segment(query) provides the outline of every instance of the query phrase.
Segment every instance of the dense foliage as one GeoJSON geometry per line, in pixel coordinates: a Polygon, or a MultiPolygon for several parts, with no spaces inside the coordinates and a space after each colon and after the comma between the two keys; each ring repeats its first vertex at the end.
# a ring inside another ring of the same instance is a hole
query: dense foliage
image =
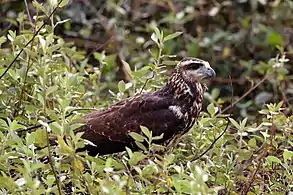
{"type": "Polygon", "coordinates": [[[39,1],[8,1],[0,2],[1,23],[0,30],[0,192],[4,194],[69,194],[73,193],[96,194],[285,194],[293,191],[293,128],[292,106],[293,84],[291,75],[293,71],[291,59],[293,29],[287,26],[292,25],[293,5],[291,1],[242,0],[228,1],[203,0],[199,1],[124,1],[120,0],[98,1],[61,1],[51,0],[41,4],[39,1]],[[82,116],[96,108],[105,107],[117,100],[145,91],[154,91],[163,85],[172,67],[184,56],[193,56],[208,60],[217,73],[217,77],[209,83],[209,92],[205,93],[205,107],[194,127],[176,143],[166,149],[151,142],[156,139],[147,128],[142,127],[142,134],[131,135],[143,149],[135,153],[129,149],[122,153],[106,156],[91,157],[84,152],[77,153],[76,149],[85,145],[80,134],[73,134],[74,129],[80,127],[74,123],[82,120],[82,116]],[[48,146],[49,139],[52,134],[58,135],[58,146],[48,146]],[[144,139],[150,144],[147,148],[140,144],[144,139]]]}

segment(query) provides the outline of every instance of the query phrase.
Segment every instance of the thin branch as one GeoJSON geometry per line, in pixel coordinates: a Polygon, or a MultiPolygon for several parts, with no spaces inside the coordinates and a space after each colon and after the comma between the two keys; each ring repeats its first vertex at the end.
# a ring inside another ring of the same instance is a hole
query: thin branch
{"type": "Polygon", "coordinates": [[[130,177],[135,184],[135,180],[126,162],[122,159],[121,160],[122,164],[124,165],[125,169],[129,176],[129,179],[130,177]]]}
{"type": "MultiPolygon", "coordinates": [[[[191,160],[191,162],[193,162],[199,159],[203,156],[210,150],[212,149],[215,144],[225,133],[227,131],[230,124],[230,120],[226,117],[226,119],[227,123],[225,128],[223,132],[216,138],[214,140],[208,148],[198,156],[191,160]]],[[[229,76],[230,80],[231,94],[231,102],[233,101],[234,92],[233,87],[231,76],[229,76]]],[[[235,105],[233,106],[231,103],[231,108],[233,108],[230,111],[229,116],[231,116],[232,111],[235,105]]]]}
{"type": "Polygon", "coordinates": [[[27,0],[24,0],[26,9],[30,23],[31,23],[32,26],[33,24],[33,22],[30,14],[28,5],[27,0]]]}
{"type": "MultiPolygon", "coordinates": [[[[20,51],[9,65],[5,70],[0,77],[1,80],[4,76],[9,70],[13,65],[24,50],[35,38],[46,24],[45,22],[44,22],[39,29],[35,32],[33,36],[25,45],[20,51]]],[[[56,11],[63,0],[60,0],[57,5],[50,14],[47,19],[47,20],[51,18],[51,17],[56,11]]]]}
{"type": "MultiPolygon", "coordinates": [[[[107,45],[109,44],[109,42],[113,40],[114,36],[113,34],[112,36],[103,43],[99,45],[98,46],[95,42],[95,47],[89,54],[88,53],[86,58],[90,58],[88,57],[91,56],[95,52],[102,49],[107,45]]],[[[84,40],[82,41],[86,43],[88,41],[84,41],[84,40]]]]}
{"type": "Polygon", "coordinates": [[[258,161],[257,166],[252,175],[250,179],[248,179],[247,183],[243,188],[241,192],[242,195],[246,195],[249,191],[252,185],[255,180],[255,178],[257,174],[259,171],[264,159],[268,152],[269,148],[269,144],[266,144],[266,146],[263,152],[258,159],[258,161]]]}
{"type": "Polygon", "coordinates": [[[49,139],[48,129],[46,129],[46,137],[47,141],[48,155],[49,164],[50,164],[53,174],[55,178],[56,184],[58,189],[59,195],[63,194],[62,193],[62,190],[61,189],[59,177],[58,178],[57,171],[55,169],[54,164],[51,153],[50,138],[49,139]]]}
{"type": "MultiPolygon", "coordinates": [[[[157,67],[159,67],[162,56],[163,58],[162,54],[162,50],[160,47],[159,50],[158,54],[157,59],[155,59],[154,65],[157,67]]],[[[146,79],[146,80],[139,94],[141,94],[149,81],[154,78],[156,73],[153,71],[152,72],[153,74],[151,78],[146,79]]]]}
{"type": "Polygon", "coordinates": [[[230,106],[227,107],[220,112],[220,114],[224,113],[235,106],[236,104],[242,100],[254,90],[259,86],[267,79],[268,75],[264,76],[259,82],[260,83],[258,83],[252,87],[238,99],[232,103],[231,102],[230,106]]]}
{"type": "Polygon", "coordinates": [[[242,195],[246,195],[249,191],[252,185],[255,180],[256,176],[260,169],[260,168],[264,161],[264,159],[267,155],[269,153],[270,145],[272,145],[272,143],[275,133],[276,129],[276,125],[274,123],[270,128],[270,144],[268,143],[267,142],[263,151],[259,157],[258,155],[257,162],[257,166],[252,175],[249,179],[249,176],[245,186],[243,188],[241,192],[242,195]]]}
{"type": "Polygon", "coordinates": [[[193,162],[199,159],[203,156],[210,150],[211,150],[217,141],[224,135],[228,128],[230,123],[230,121],[231,120],[227,119],[227,123],[225,128],[223,132],[216,138],[214,140],[210,146],[203,152],[198,156],[191,160],[191,162],[193,162]]]}
{"type": "Polygon", "coordinates": [[[252,184],[255,179],[256,175],[258,172],[262,164],[262,160],[261,158],[260,160],[261,162],[258,162],[257,167],[252,176],[249,182],[245,188],[241,193],[243,195],[247,195],[248,192],[251,187],[252,184]]]}
{"type": "Polygon", "coordinates": [[[141,87],[141,91],[138,93],[141,94],[149,81],[154,78],[155,74],[156,73],[152,72],[153,73],[152,77],[151,77],[147,79],[146,80],[142,88],[141,87]]]}

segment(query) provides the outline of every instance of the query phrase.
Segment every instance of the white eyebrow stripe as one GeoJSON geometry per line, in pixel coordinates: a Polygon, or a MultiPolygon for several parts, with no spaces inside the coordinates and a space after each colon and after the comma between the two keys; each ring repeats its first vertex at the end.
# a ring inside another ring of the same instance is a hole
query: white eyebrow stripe
{"type": "Polygon", "coordinates": [[[210,68],[210,66],[209,62],[199,59],[189,59],[191,60],[186,60],[182,62],[180,62],[180,66],[185,66],[192,63],[198,63],[203,64],[206,68],[210,68]]]}
{"type": "Polygon", "coordinates": [[[210,66],[209,62],[205,61],[203,61],[203,63],[206,68],[210,68],[210,66]]]}

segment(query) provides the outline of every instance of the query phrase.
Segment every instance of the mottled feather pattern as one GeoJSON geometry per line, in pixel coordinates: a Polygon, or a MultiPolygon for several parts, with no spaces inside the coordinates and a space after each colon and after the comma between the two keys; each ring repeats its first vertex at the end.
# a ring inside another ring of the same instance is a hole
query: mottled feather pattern
{"type": "MultiPolygon", "coordinates": [[[[98,147],[106,147],[105,142],[107,145],[107,140],[123,143],[128,147],[132,147],[133,139],[128,134],[131,132],[135,132],[140,133],[140,125],[146,126],[153,131],[154,136],[164,133],[167,140],[169,134],[174,134],[178,129],[184,127],[184,121],[178,118],[168,109],[173,103],[174,100],[171,95],[170,98],[165,98],[149,93],[147,93],[142,95],[123,100],[117,104],[114,105],[105,110],[97,111],[85,116],[86,121],[86,125],[77,131],[85,131],[83,138],[95,143],[98,147]],[[161,130],[159,132],[155,131],[157,129],[161,130]]],[[[104,153],[103,151],[99,151],[100,155],[104,153]]]]}
{"type": "MultiPolygon", "coordinates": [[[[126,146],[133,149],[137,149],[133,139],[129,135],[130,132],[134,132],[141,133],[140,125],[146,126],[153,132],[154,137],[164,133],[163,139],[156,142],[161,143],[171,138],[175,135],[186,131],[191,128],[192,119],[198,117],[202,107],[203,93],[207,90],[206,86],[198,82],[194,82],[185,76],[179,63],[165,86],[161,89],[153,93],[144,93],[128,98],[122,100],[105,109],[96,111],[85,116],[86,123],[84,126],[77,130],[77,132],[84,132],[82,137],[94,143],[97,147],[87,145],[84,149],[88,150],[91,155],[100,154],[100,155],[118,152],[124,150],[126,146]]],[[[189,58],[190,63],[201,62],[194,58],[189,58]]],[[[183,61],[188,65],[187,61],[183,61]]]]}

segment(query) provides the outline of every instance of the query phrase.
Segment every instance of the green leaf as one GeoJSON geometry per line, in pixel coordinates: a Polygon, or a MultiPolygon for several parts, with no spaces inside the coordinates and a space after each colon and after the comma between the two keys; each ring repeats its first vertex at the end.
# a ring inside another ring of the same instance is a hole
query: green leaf
{"type": "Polygon", "coordinates": [[[19,71],[17,71],[20,78],[24,79],[26,74],[26,68],[28,67],[24,66],[19,69],[17,70],[19,71]]]}
{"type": "Polygon", "coordinates": [[[220,94],[220,89],[218,88],[214,88],[211,93],[212,98],[215,100],[220,94]]]}
{"type": "Polygon", "coordinates": [[[17,80],[17,75],[15,71],[11,69],[8,71],[8,74],[15,80],[17,80]]]}
{"type": "Polygon", "coordinates": [[[179,61],[171,60],[164,60],[163,59],[162,64],[166,65],[170,65],[173,66],[177,64],[178,62],[179,61]]]}
{"type": "Polygon", "coordinates": [[[147,178],[157,173],[158,171],[158,169],[156,165],[154,164],[149,164],[147,165],[143,168],[142,173],[143,177],[147,178]]]}
{"type": "Polygon", "coordinates": [[[62,137],[58,135],[57,137],[57,141],[61,148],[62,149],[67,152],[71,154],[72,152],[73,154],[73,149],[67,145],[63,138],[62,137]]]}
{"type": "Polygon", "coordinates": [[[274,163],[281,164],[281,160],[278,158],[274,156],[269,156],[265,159],[270,163],[274,163]]]}
{"type": "Polygon", "coordinates": [[[13,132],[14,131],[19,129],[23,129],[26,128],[24,125],[18,124],[19,123],[15,120],[11,123],[10,128],[13,132]]]}
{"type": "Polygon", "coordinates": [[[141,149],[145,151],[148,149],[141,143],[136,141],[135,140],[136,145],[141,149]]]}
{"type": "Polygon", "coordinates": [[[145,135],[150,139],[152,136],[152,134],[147,127],[140,125],[140,128],[144,134],[145,135]]]}
{"type": "Polygon", "coordinates": [[[153,140],[159,140],[163,138],[164,134],[163,132],[161,135],[152,137],[153,140]]]}
{"type": "Polygon", "coordinates": [[[213,103],[212,103],[208,105],[207,110],[209,114],[213,117],[215,115],[216,109],[213,103]]]}
{"type": "Polygon", "coordinates": [[[161,33],[158,27],[154,26],[156,27],[153,27],[153,29],[157,38],[160,39],[161,35],[161,33]]]}
{"type": "Polygon", "coordinates": [[[287,161],[292,159],[293,155],[293,151],[290,151],[286,149],[284,149],[283,156],[284,161],[287,162],[287,161]]]}
{"type": "Polygon", "coordinates": [[[1,38],[0,36],[0,48],[1,46],[5,41],[6,43],[7,38],[6,40],[6,37],[2,36],[1,38]]]}
{"type": "Polygon", "coordinates": [[[167,41],[175,38],[182,34],[182,32],[175,32],[175,33],[168,35],[165,37],[164,36],[163,42],[166,42],[167,41]]]}
{"type": "Polygon", "coordinates": [[[71,124],[70,127],[70,131],[74,131],[74,130],[79,128],[83,126],[84,126],[84,124],[80,124],[76,123],[78,124],[71,124]]]}
{"type": "Polygon", "coordinates": [[[230,122],[239,130],[240,129],[240,125],[232,118],[229,118],[230,122]]]}
{"type": "Polygon", "coordinates": [[[40,147],[42,148],[46,146],[47,146],[47,141],[46,136],[47,138],[46,131],[47,130],[42,129],[38,129],[35,133],[34,131],[35,136],[34,134],[35,138],[35,144],[36,144],[40,147]]]}
{"type": "Polygon", "coordinates": [[[43,106],[45,106],[45,101],[42,95],[41,94],[37,94],[38,100],[41,104],[43,106]]]}
{"type": "Polygon", "coordinates": [[[49,6],[50,4],[52,9],[56,7],[60,1],[63,1],[61,0],[57,1],[59,0],[48,0],[49,6]]]}
{"type": "Polygon", "coordinates": [[[240,129],[243,130],[246,125],[247,121],[247,117],[243,119],[240,123],[240,129]]]}
{"type": "Polygon", "coordinates": [[[5,120],[1,119],[0,120],[0,129],[3,129],[1,128],[6,129],[8,128],[8,126],[5,120]]]}
{"type": "Polygon", "coordinates": [[[77,171],[82,172],[84,170],[84,166],[82,162],[80,161],[82,160],[80,160],[76,158],[75,158],[73,163],[74,165],[75,170],[79,170],[77,171]]]}
{"type": "Polygon", "coordinates": [[[16,38],[16,33],[13,31],[11,30],[7,31],[10,33],[8,35],[10,36],[9,40],[12,41],[16,38]]]}
{"type": "Polygon", "coordinates": [[[34,7],[44,12],[45,13],[46,13],[46,9],[39,3],[35,0],[32,2],[32,3],[34,7]]]}
{"type": "Polygon", "coordinates": [[[248,145],[253,148],[256,148],[256,140],[257,139],[253,138],[248,141],[248,145]]]}
{"type": "Polygon", "coordinates": [[[58,1],[63,1],[59,4],[59,8],[60,6],[61,8],[65,6],[69,3],[69,0],[60,0],[58,1]]]}
{"type": "Polygon", "coordinates": [[[46,96],[47,96],[54,92],[58,89],[58,86],[54,85],[56,86],[50,86],[46,91],[46,96]]]}
{"type": "Polygon", "coordinates": [[[126,149],[125,147],[126,151],[130,158],[132,158],[133,154],[132,150],[130,148],[126,147],[126,149]]]}
{"type": "Polygon", "coordinates": [[[130,132],[129,134],[135,141],[139,142],[143,142],[145,139],[145,137],[135,132],[130,132]]]}
{"type": "Polygon", "coordinates": [[[240,150],[238,154],[239,156],[239,160],[248,160],[250,157],[251,159],[251,157],[253,153],[252,151],[246,150],[241,150],[241,152],[240,150]]]}
{"type": "Polygon", "coordinates": [[[270,45],[275,46],[279,45],[283,46],[284,45],[284,41],[282,35],[281,37],[280,33],[276,32],[272,32],[268,35],[267,40],[267,41],[270,45]]]}
{"type": "Polygon", "coordinates": [[[133,86],[134,85],[130,82],[128,83],[126,83],[125,86],[125,90],[127,90],[133,86]]]}
{"type": "Polygon", "coordinates": [[[122,80],[118,82],[118,88],[120,92],[124,92],[126,88],[125,82],[122,80]]]}
{"type": "Polygon", "coordinates": [[[142,160],[147,156],[145,155],[140,152],[134,152],[131,156],[131,157],[128,162],[130,162],[128,163],[132,166],[137,165],[138,162],[142,160]]]}
{"type": "Polygon", "coordinates": [[[175,154],[172,153],[170,154],[165,157],[165,162],[166,160],[167,165],[170,164],[172,164],[174,162],[175,158],[175,154]]]}

